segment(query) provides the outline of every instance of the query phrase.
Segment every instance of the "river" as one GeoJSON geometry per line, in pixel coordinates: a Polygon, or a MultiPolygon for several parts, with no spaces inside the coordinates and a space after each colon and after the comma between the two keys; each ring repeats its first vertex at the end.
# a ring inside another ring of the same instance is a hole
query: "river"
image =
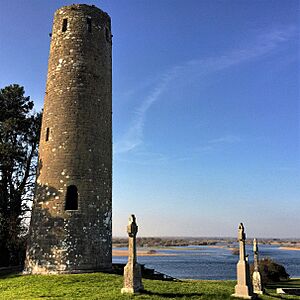
{"type": "MultiPolygon", "coordinates": [[[[190,247],[177,247],[170,249],[159,250],[158,252],[166,255],[164,256],[144,256],[138,257],[138,262],[145,265],[147,267],[179,279],[198,279],[221,280],[229,280],[236,279],[236,264],[238,260],[238,255],[233,255],[231,250],[224,248],[218,248],[206,246],[190,246],[191,250],[187,249],[190,247]],[[165,254],[170,254],[169,256],[165,254]]],[[[300,277],[300,251],[294,250],[281,250],[278,246],[266,245],[260,245],[259,248],[260,258],[269,257],[286,268],[287,273],[289,273],[291,277],[300,277]]],[[[122,256],[120,257],[113,257],[113,263],[127,263],[127,257],[122,256]]],[[[246,251],[249,256],[250,264],[253,260],[253,252],[251,246],[247,246],[246,251]]]]}

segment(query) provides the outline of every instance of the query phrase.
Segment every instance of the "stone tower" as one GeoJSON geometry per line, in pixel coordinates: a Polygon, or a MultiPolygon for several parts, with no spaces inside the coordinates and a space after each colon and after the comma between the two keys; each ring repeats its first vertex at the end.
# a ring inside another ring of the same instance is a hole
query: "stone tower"
{"type": "Polygon", "coordinates": [[[46,91],[40,141],[38,174],[30,230],[30,235],[25,264],[25,273],[76,273],[111,269],[111,251],[112,147],[112,61],[111,21],[108,14],[93,6],[75,4],[57,9],[54,18],[49,59],[46,91]]]}

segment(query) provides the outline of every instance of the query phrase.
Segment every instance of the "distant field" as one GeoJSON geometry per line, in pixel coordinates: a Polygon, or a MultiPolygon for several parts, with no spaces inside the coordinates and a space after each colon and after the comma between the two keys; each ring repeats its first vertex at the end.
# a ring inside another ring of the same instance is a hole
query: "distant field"
{"type": "MultiPolygon", "coordinates": [[[[118,299],[189,299],[220,299],[218,300],[233,299],[229,296],[233,293],[235,281],[194,281],[172,282],[149,280],[143,280],[146,292],[137,296],[123,295],[119,293],[123,283],[123,276],[100,273],[94,273],[92,274],[62,275],[51,275],[43,276],[39,275],[21,276],[16,275],[3,277],[0,278],[0,299],[10,300],[23,299],[101,299],[105,300],[118,299]]],[[[266,291],[271,295],[264,295],[259,299],[300,299],[300,296],[280,296],[275,294],[276,285],[266,291]]],[[[300,286],[300,279],[294,279],[284,286],[300,286]]]]}

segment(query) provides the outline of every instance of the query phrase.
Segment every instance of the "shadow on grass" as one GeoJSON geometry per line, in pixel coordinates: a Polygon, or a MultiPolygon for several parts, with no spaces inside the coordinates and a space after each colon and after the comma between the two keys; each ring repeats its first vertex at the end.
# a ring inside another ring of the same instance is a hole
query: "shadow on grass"
{"type": "Polygon", "coordinates": [[[199,296],[199,297],[203,295],[203,293],[164,293],[154,292],[146,290],[145,290],[141,292],[143,294],[155,296],[159,296],[163,298],[173,298],[171,299],[178,298],[183,298],[188,297],[199,296]]]}
{"type": "Polygon", "coordinates": [[[5,279],[17,277],[23,276],[23,274],[21,273],[11,273],[7,274],[0,274],[0,279],[5,279]]]}
{"type": "MultiPolygon", "coordinates": [[[[265,293],[264,295],[274,298],[279,299],[288,299],[282,296],[282,295],[271,293],[265,293]]],[[[258,299],[262,299],[259,297],[258,295],[258,299]]]]}
{"type": "Polygon", "coordinates": [[[300,288],[300,279],[291,279],[287,281],[282,281],[278,282],[270,283],[265,286],[268,288],[277,288],[286,287],[291,288],[295,287],[300,288]]]}

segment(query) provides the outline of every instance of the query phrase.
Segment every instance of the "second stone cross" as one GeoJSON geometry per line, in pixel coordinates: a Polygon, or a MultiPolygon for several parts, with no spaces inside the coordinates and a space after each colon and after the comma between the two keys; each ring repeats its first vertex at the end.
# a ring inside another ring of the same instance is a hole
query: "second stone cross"
{"type": "Polygon", "coordinates": [[[137,262],[136,243],[136,236],[138,231],[138,227],[136,221],[135,215],[131,215],[129,219],[129,223],[127,227],[127,232],[129,236],[128,257],[128,262],[124,269],[124,286],[121,290],[121,293],[128,293],[133,294],[139,292],[143,290],[141,267],[137,262]]]}

